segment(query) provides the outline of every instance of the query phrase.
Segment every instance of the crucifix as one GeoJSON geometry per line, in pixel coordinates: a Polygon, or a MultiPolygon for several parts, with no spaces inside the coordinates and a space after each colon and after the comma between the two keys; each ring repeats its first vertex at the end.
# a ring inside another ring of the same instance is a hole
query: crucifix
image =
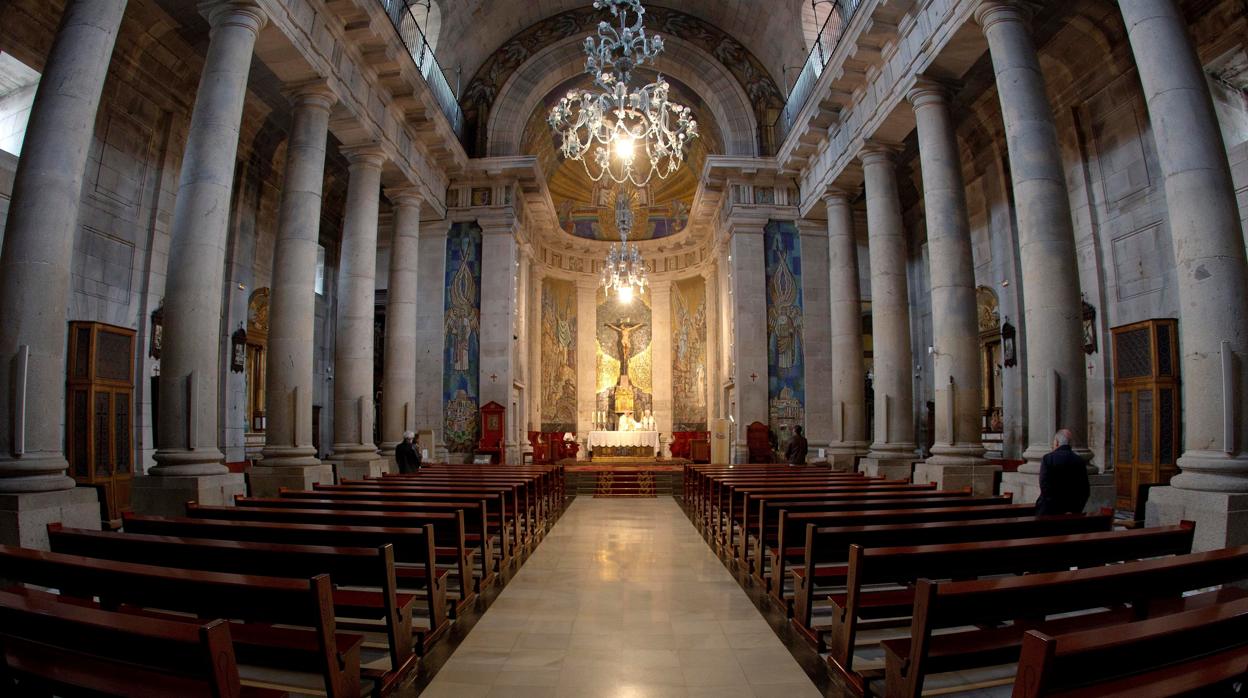
{"type": "Polygon", "coordinates": [[[752,382],[755,382],[758,376],[756,373],[752,372],[750,376],[752,382]]]}
{"type": "Polygon", "coordinates": [[[490,376],[490,378],[492,383],[496,382],[497,378],[497,374],[493,372],[490,376]]]}

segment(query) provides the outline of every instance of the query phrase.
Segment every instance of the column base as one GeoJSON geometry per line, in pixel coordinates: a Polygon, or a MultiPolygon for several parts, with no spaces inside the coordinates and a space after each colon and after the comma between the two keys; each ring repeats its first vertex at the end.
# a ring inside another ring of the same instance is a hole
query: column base
{"type": "MultiPolygon", "coordinates": [[[[1024,472],[1021,468],[1017,472],[1003,473],[1000,489],[1001,493],[1012,492],[1014,503],[1033,503],[1038,499],[1040,492],[1038,472],[1024,472]]],[[[1088,513],[1095,513],[1104,508],[1113,508],[1115,500],[1114,473],[1093,473],[1089,474],[1090,495],[1084,511],[1088,513]]]]}
{"type": "Polygon", "coordinates": [[[347,480],[358,480],[370,478],[378,478],[389,472],[392,461],[385,458],[375,458],[364,460],[344,460],[330,459],[325,462],[332,467],[337,476],[338,482],[343,482],[347,480]]]}
{"type": "Polygon", "coordinates": [[[1193,551],[1203,551],[1248,544],[1248,493],[1234,493],[1188,490],[1167,486],[1151,488],[1146,506],[1146,526],[1171,525],[1183,520],[1191,520],[1196,522],[1193,551]]]}
{"type": "Polygon", "coordinates": [[[982,461],[972,464],[942,463],[933,458],[926,461],[915,464],[913,479],[916,484],[935,482],[938,490],[954,490],[969,487],[974,495],[991,495],[995,493],[997,473],[1001,472],[1002,467],[982,461]]]}
{"type": "Polygon", "coordinates": [[[281,488],[296,490],[310,490],[315,483],[334,484],[334,469],[331,464],[323,464],[309,467],[293,466],[274,466],[256,465],[249,473],[249,487],[251,496],[260,497],[276,497],[281,488]]]}
{"type": "Polygon", "coordinates": [[[182,476],[162,475],[137,477],[133,480],[132,501],[133,510],[138,514],[168,516],[186,516],[185,504],[191,501],[210,506],[232,506],[235,495],[245,495],[247,491],[245,477],[240,473],[226,473],[224,474],[182,476]]]}
{"type": "Polygon", "coordinates": [[[890,480],[910,480],[913,474],[915,459],[907,457],[895,457],[891,458],[868,456],[862,458],[860,462],[860,469],[863,474],[872,477],[880,477],[890,480]]]}
{"type": "Polygon", "coordinates": [[[69,489],[41,492],[0,494],[0,544],[44,550],[49,549],[46,526],[50,523],[60,523],[67,527],[101,530],[101,508],[96,489],[86,487],[74,487],[69,489]]]}

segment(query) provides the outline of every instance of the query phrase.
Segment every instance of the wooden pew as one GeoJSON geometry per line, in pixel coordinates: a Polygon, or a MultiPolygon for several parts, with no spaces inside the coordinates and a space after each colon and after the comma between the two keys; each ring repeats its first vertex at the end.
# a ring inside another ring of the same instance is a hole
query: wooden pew
{"type": "MultiPolygon", "coordinates": [[[[237,620],[230,629],[236,655],[246,678],[247,665],[298,672],[315,671],[321,675],[317,685],[304,688],[324,690],[332,698],[361,696],[360,653],[363,637],[336,631],[329,575],[318,575],[307,580],[210,572],[125,563],[0,545],[0,568],[8,580],[59,590],[62,595],[87,603],[97,597],[101,608],[147,614],[163,612],[188,613],[201,618],[227,618],[237,620]]],[[[158,614],[161,618],[176,619],[168,614],[158,614]]]]}
{"type": "Polygon", "coordinates": [[[927,674],[1014,662],[1019,660],[1023,632],[1030,630],[1059,634],[1185,611],[1243,597],[1244,592],[1236,587],[1184,597],[1183,593],[1248,579],[1248,545],[1205,552],[1072,571],[1043,573],[1006,578],[943,582],[920,579],[916,584],[909,637],[881,642],[885,655],[885,698],[918,698],[927,674]],[[1008,626],[933,635],[935,629],[968,626],[988,627],[1009,620],[1018,621],[1008,626]],[[1046,621],[1048,615],[1107,608],[1112,610],[1046,621]],[[1129,602],[1127,613],[1115,607],[1129,602]]]}
{"type": "Polygon", "coordinates": [[[418,515],[428,513],[463,513],[465,542],[468,547],[478,549],[483,566],[479,584],[485,588],[494,581],[494,576],[504,560],[495,558],[493,539],[494,532],[487,519],[488,515],[484,500],[393,502],[377,500],[341,500],[329,498],[313,499],[244,497],[240,495],[235,497],[235,508],[257,510],[339,511],[357,513],[397,513],[418,515]]]}
{"type": "MultiPolygon", "coordinates": [[[[377,628],[367,623],[381,621],[390,668],[373,674],[380,683],[380,693],[385,694],[414,669],[416,661],[412,615],[415,595],[398,593],[392,545],[368,548],[314,546],[108,532],[64,528],[57,524],[49,524],[48,531],[53,552],[126,562],[240,574],[256,574],[278,577],[309,578],[318,574],[329,574],[333,585],[332,599],[339,627],[356,632],[376,633],[377,628]],[[362,587],[366,589],[347,589],[343,587],[362,587]]],[[[422,649],[437,638],[420,631],[422,649]]],[[[436,631],[439,635],[446,631],[446,623],[436,631]]]]}
{"type": "Polygon", "coordinates": [[[509,560],[515,562],[526,557],[531,550],[529,538],[522,523],[521,504],[517,488],[482,485],[443,487],[412,488],[377,485],[335,485],[315,483],[312,491],[280,490],[278,496],[286,498],[356,500],[435,501],[461,501],[465,499],[484,500],[487,505],[487,519],[502,521],[501,526],[506,535],[498,548],[509,560]]]}
{"type": "Polygon", "coordinates": [[[166,695],[193,698],[234,698],[240,696],[278,696],[286,693],[260,689],[244,691],[240,680],[228,621],[191,622],[146,618],[68,603],[51,593],[22,589],[0,591],[0,693],[7,695],[71,695],[86,692],[109,695],[166,695]]]}
{"type": "Polygon", "coordinates": [[[1011,510],[1012,494],[997,496],[988,495],[941,499],[899,501],[875,500],[839,503],[825,507],[818,511],[790,511],[780,508],[775,539],[761,539],[756,552],[760,576],[769,575],[764,583],[774,599],[788,607],[789,599],[786,595],[784,584],[788,576],[787,567],[790,562],[796,562],[804,556],[805,533],[807,526],[869,525],[860,512],[873,511],[870,523],[914,523],[930,521],[997,518],[1011,511],[1024,516],[1034,515],[1034,504],[1028,508],[1011,510]],[[853,511],[857,521],[852,521],[842,514],[853,511]],[[891,520],[887,514],[891,511],[898,513],[891,520]],[[761,568],[764,561],[770,564],[768,568],[761,568]]]}
{"type": "Polygon", "coordinates": [[[465,609],[475,601],[481,577],[475,575],[477,548],[466,544],[463,512],[401,513],[360,512],[307,509],[277,509],[243,508],[231,506],[210,506],[188,503],[186,509],[189,518],[231,521],[247,521],[281,523],[319,524],[331,526],[354,526],[417,529],[432,525],[434,530],[437,559],[451,560],[454,571],[450,577],[460,585],[456,608],[457,612],[465,609]]]}
{"type": "Polygon", "coordinates": [[[906,617],[913,604],[913,582],[920,577],[930,579],[971,579],[982,576],[1057,571],[1075,567],[1089,567],[1156,556],[1182,555],[1191,552],[1194,530],[1191,521],[1179,525],[1129,531],[1113,531],[914,546],[865,548],[856,544],[850,546],[845,592],[832,595],[831,625],[828,631],[829,662],[852,684],[861,686],[861,678],[853,669],[853,653],[859,625],[863,620],[906,617]],[[882,585],[903,586],[899,589],[871,590],[866,587],[882,585]]]}
{"type": "Polygon", "coordinates": [[[706,503],[712,495],[715,482],[741,479],[772,479],[776,481],[797,479],[818,480],[834,480],[844,482],[863,482],[879,478],[869,478],[857,473],[850,474],[834,473],[826,468],[795,468],[787,466],[762,467],[752,466],[716,466],[712,468],[686,469],[682,497],[696,524],[707,515],[706,503]]]}
{"type": "Polygon", "coordinates": [[[501,482],[510,480],[518,483],[528,493],[535,512],[551,522],[560,515],[563,509],[563,498],[566,494],[562,466],[549,469],[514,466],[492,467],[464,466],[425,468],[417,474],[386,475],[381,478],[350,482],[358,483],[362,482],[389,485],[432,483],[440,480],[444,484],[469,484],[477,482],[501,482]]]}
{"type": "Polygon", "coordinates": [[[824,648],[821,630],[813,625],[814,601],[819,588],[844,587],[847,577],[850,544],[870,548],[903,545],[925,545],[1025,538],[1047,535],[1064,535],[1110,531],[1114,522],[1112,515],[1063,514],[1055,516],[1025,516],[971,520],[941,520],[922,523],[818,527],[814,524],[807,524],[803,559],[788,568],[794,584],[792,626],[821,652],[824,648]]]}
{"type": "Polygon", "coordinates": [[[431,476],[424,480],[389,478],[383,480],[347,481],[335,486],[325,485],[318,487],[314,485],[314,491],[334,487],[338,491],[375,492],[396,492],[409,493],[432,492],[452,494],[463,494],[475,492],[504,493],[512,502],[517,514],[517,529],[530,548],[539,540],[546,524],[545,518],[548,505],[539,498],[531,480],[510,478],[502,479],[482,479],[469,481],[459,478],[441,478],[431,476]]]}
{"type": "MultiPolygon", "coordinates": [[[[429,624],[421,638],[439,635],[447,623],[447,571],[437,567],[435,539],[431,526],[416,528],[397,528],[200,519],[138,515],[126,512],[123,516],[123,528],[127,533],[251,542],[358,548],[375,548],[391,545],[396,563],[395,573],[401,592],[420,591],[423,604],[420,615],[429,624]]],[[[430,645],[432,640],[421,644],[430,645]]]]}
{"type": "MultiPolygon", "coordinates": [[[[713,543],[721,538],[721,533],[725,525],[730,505],[734,500],[741,502],[741,496],[734,496],[737,490],[759,493],[788,493],[873,490],[892,491],[902,488],[914,488],[914,484],[900,480],[869,480],[860,478],[853,480],[823,479],[779,480],[736,480],[712,481],[701,506],[703,510],[701,525],[704,536],[713,543]]],[[[932,485],[923,484],[920,488],[934,489],[932,485]]]]}
{"type": "Polygon", "coordinates": [[[1248,599],[1242,599],[1118,626],[1110,633],[1097,629],[1052,636],[1033,630],[1025,633],[1013,692],[1013,698],[1133,698],[1145,695],[1191,695],[1202,694],[1235,695],[1228,684],[1248,673],[1248,599]]]}

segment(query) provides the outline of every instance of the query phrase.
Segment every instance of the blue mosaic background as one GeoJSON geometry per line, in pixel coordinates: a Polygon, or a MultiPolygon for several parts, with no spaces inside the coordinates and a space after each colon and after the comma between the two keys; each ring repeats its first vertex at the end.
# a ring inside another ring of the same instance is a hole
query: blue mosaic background
{"type": "Polygon", "coordinates": [[[445,279],[445,310],[444,377],[443,392],[445,423],[445,441],[449,452],[456,453],[473,453],[479,437],[479,387],[480,305],[482,230],[475,222],[452,224],[447,237],[445,279]]]}
{"type": "Polygon", "coordinates": [[[800,238],[795,223],[788,221],[769,221],[764,232],[767,291],[769,425],[780,441],[781,449],[791,435],[793,426],[804,423],[805,383],[803,341],[801,263],[800,238]]]}

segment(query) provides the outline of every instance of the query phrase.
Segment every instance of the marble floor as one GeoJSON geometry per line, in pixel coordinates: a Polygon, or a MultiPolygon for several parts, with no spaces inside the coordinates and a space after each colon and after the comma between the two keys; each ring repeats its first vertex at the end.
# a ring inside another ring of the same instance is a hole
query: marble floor
{"type": "Polygon", "coordinates": [[[633,698],[688,696],[796,698],[821,695],[742,590],[703,541],[673,499],[598,499],[578,497],[546,538],[468,634],[422,695],[467,698],[475,696],[571,696],[633,698]]]}

